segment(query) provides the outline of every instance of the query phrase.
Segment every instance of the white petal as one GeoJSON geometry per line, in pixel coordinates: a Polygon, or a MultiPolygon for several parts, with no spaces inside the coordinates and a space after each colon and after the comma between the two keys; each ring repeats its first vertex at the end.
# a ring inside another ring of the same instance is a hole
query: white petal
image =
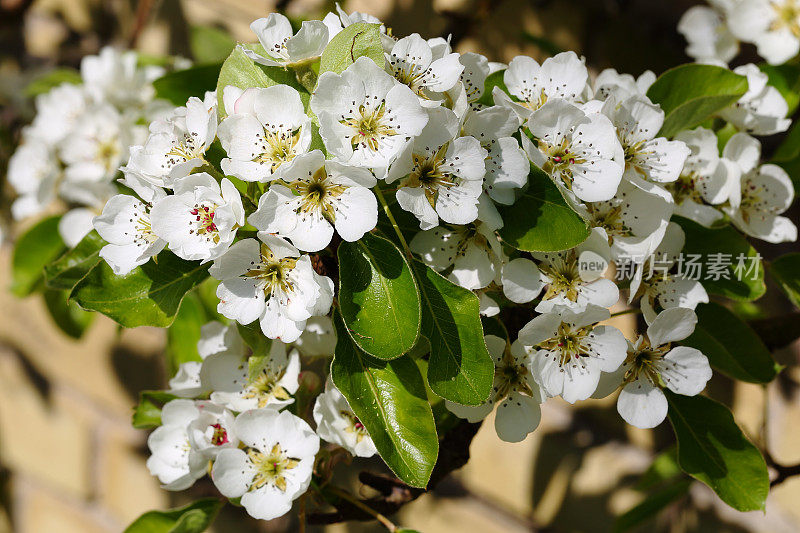
{"type": "Polygon", "coordinates": [[[667,415],[668,405],[666,398],[661,390],[653,386],[650,382],[643,379],[639,379],[625,386],[620,393],[617,403],[618,412],[626,422],[636,427],[648,429],[655,427],[661,423],[667,415]]]}

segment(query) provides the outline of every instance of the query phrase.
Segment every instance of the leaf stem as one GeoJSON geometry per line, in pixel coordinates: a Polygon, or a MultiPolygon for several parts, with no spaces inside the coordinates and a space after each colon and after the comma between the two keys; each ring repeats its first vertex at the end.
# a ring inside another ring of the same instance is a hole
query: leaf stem
{"type": "Polygon", "coordinates": [[[381,204],[386,215],[393,227],[398,237],[405,252],[409,259],[413,257],[409,247],[382,193],[379,186],[376,185],[373,189],[378,199],[381,204]]]}
{"type": "Polygon", "coordinates": [[[637,313],[637,314],[642,312],[639,308],[629,308],[631,309],[627,309],[613,313],[609,316],[612,317],[621,316],[623,315],[637,313]]]}

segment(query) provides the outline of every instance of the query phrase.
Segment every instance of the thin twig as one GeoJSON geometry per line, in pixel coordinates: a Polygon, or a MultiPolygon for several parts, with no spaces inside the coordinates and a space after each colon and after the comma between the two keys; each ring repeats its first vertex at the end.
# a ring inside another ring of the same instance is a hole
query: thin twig
{"type": "Polygon", "coordinates": [[[135,21],[128,42],[128,47],[132,49],[135,48],[141,34],[148,21],[155,0],[139,0],[137,7],[135,21]]]}
{"type": "Polygon", "coordinates": [[[413,257],[409,247],[384,197],[378,185],[373,189],[376,195],[383,208],[386,215],[393,227],[409,259],[413,257]]]}
{"type": "Polygon", "coordinates": [[[345,500],[371,516],[385,527],[391,532],[395,532],[398,527],[386,517],[370,507],[360,500],[347,492],[335,486],[330,486],[325,490],[345,500]]]}

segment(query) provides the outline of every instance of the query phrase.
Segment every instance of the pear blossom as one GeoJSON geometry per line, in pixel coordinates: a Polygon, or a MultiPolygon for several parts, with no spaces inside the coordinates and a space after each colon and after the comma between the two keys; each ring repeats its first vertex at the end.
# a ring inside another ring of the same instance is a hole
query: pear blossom
{"type": "Polygon", "coordinates": [[[150,133],[144,145],[135,145],[130,148],[130,158],[126,169],[136,173],[156,186],[171,187],[176,179],[187,176],[192,170],[204,164],[204,154],[216,137],[217,123],[216,96],[208,92],[204,100],[194,97],[189,98],[185,106],[175,108],[166,118],[154,120],[149,127],[150,133]]]}
{"type": "Polygon", "coordinates": [[[645,96],[649,88],[656,81],[656,76],[652,71],[648,70],[644,72],[637,78],[625,73],[621,74],[615,69],[611,68],[607,68],[600,72],[594,81],[594,96],[597,100],[604,101],[613,95],[619,102],[633,96],[645,96]]]}
{"type": "Polygon", "coordinates": [[[450,227],[442,226],[416,233],[409,244],[411,250],[419,255],[424,263],[438,272],[449,270],[448,279],[463,287],[471,290],[483,288],[498,279],[504,256],[498,237],[484,224],[479,222],[471,225],[450,227]]]}
{"type": "Polygon", "coordinates": [[[7,180],[20,196],[14,200],[11,209],[13,218],[17,220],[40,213],[55,199],[57,183],[61,175],[58,163],[51,150],[45,142],[36,138],[30,138],[18,147],[8,162],[7,180]]]}
{"type": "Polygon", "coordinates": [[[647,336],[640,335],[634,343],[628,343],[627,357],[617,372],[604,376],[611,384],[622,387],[617,403],[618,412],[627,423],[640,428],[651,428],[660,424],[667,416],[668,404],[662,389],[666,388],[677,394],[692,396],[701,393],[712,374],[707,357],[697,349],[685,346],[672,347],[672,343],[685,339],[693,332],[698,319],[693,310],[678,307],[661,311],[647,329],[647,336]]]}
{"type": "Polygon", "coordinates": [[[624,151],[625,163],[625,177],[630,180],[643,179],[659,183],[676,181],[690,150],[679,140],[671,141],[657,135],[663,124],[665,115],[659,106],[652,104],[646,96],[633,96],[617,104],[616,99],[607,99],[602,111],[610,118],[616,129],[618,137],[624,151]]]}
{"type": "Polygon", "coordinates": [[[787,118],[788,110],[788,104],[777,88],[768,84],[768,76],[752,63],[736,67],[733,72],[747,77],[748,90],[737,102],[719,112],[720,117],[726,120],[742,131],[748,132],[754,135],[770,135],[786,131],[791,124],[791,119],[787,118]]]}
{"type": "Polygon", "coordinates": [[[371,457],[377,453],[375,446],[366,429],[352,410],[346,399],[329,378],[326,382],[324,392],[317,396],[313,409],[313,417],[317,427],[316,431],[321,439],[341,446],[356,457],[371,457]]]}
{"type": "Polygon", "coordinates": [[[400,207],[414,214],[420,221],[420,228],[424,230],[437,226],[440,218],[445,222],[453,224],[466,224],[474,221],[478,216],[478,199],[482,192],[482,186],[486,168],[484,161],[488,154],[476,138],[469,136],[461,136],[458,118],[451,110],[444,108],[433,108],[428,110],[430,117],[428,123],[419,135],[402,150],[389,169],[386,182],[390,183],[400,180],[396,198],[400,207]]]}
{"type": "Polygon", "coordinates": [[[245,412],[239,415],[234,422],[234,432],[246,449],[225,449],[218,454],[213,466],[211,477],[219,491],[225,496],[231,498],[241,498],[241,504],[249,515],[257,519],[270,520],[285,514],[291,509],[292,501],[304,493],[310,485],[315,456],[319,449],[319,439],[306,422],[286,411],[278,412],[271,409],[259,409],[245,412]]]}
{"type": "Polygon", "coordinates": [[[252,409],[268,407],[278,410],[294,401],[292,397],[299,387],[298,380],[300,369],[299,353],[293,349],[287,356],[286,345],[281,342],[273,341],[257,372],[253,376],[248,363],[248,356],[244,351],[228,350],[208,356],[203,362],[200,374],[200,378],[203,388],[212,391],[209,399],[233,411],[240,412],[252,409]]]}
{"type": "Polygon", "coordinates": [[[730,206],[723,208],[730,217],[733,224],[745,234],[773,243],[793,241],[797,240],[797,228],[789,218],[780,215],[790,207],[794,198],[794,189],[791,179],[783,168],[773,164],[764,164],[743,174],[741,178],[741,199],[738,206],[730,206]]]}
{"type": "Polygon", "coordinates": [[[380,169],[385,169],[411,138],[419,135],[427,122],[428,118],[417,97],[408,87],[398,82],[367,57],[360,57],[341,74],[326,71],[319,78],[317,87],[312,96],[310,106],[319,119],[320,132],[328,152],[343,164],[380,169]]]}
{"type": "Polygon", "coordinates": [[[511,301],[517,303],[526,303],[535,299],[541,292],[545,285],[545,280],[535,262],[523,257],[519,257],[508,262],[503,265],[501,273],[501,282],[504,295],[511,301]]]}
{"type": "Polygon", "coordinates": [[[26,139],[38,139],[51,148],[57,147],[60,142],[67,138],[78,121],[91,104],[82,86],[64,83],[45,93],[38,95],[35,100],[36,114],[31,125],[24,130],[26,139]]]}
{"type": "Polygon", "coordinates": [[[92,209],[79,207],[67,211],[60,219],[58,225],[58,232],[64,242],[68,248],[74,248],[93,228],[93,220],[97,213],[92,209]]]}
{"type": "Polygon", "coordinates": [[[110,46],[106,46],[96,55],[85,56],[81,62],[80,68],[85,90],[91,98],[98,102],[108,102],[121,109],[129,109],[145,108],[153,103],[155,92],[152,82],[166,73],[162,67],[152,65],[140,67],[138,54],[133,51],[122,51],[110,46]]]}
{"type": "Polygon", "coordinates": [[[613,125],[606,116],[598,113],[586,113],[578,107],[561,99],[552,99],[543,105],[528,123],[528,127],[536,139],[535,143],[528,139],[526,135],[521,136],[523,147],[531,161],[551,176],[556,183],[579,199],[588,202],[604,201],[613,198],[621,181],[625,165],[623,154],[613,125]]]}
{"type": "Polygon", "coordinates": [[[292,344],[306,357],[329,356],[333,355],[337,339],[331,318],[327,316],[316,316],[307,319],[306,327],[301,336],[292,344]]]}
{"type": "Polygon", "coordinates": [[[221,282],[217,289],[217,296],[221,299],[217,309],[221,314],[242,324],[248,324],[258,319],[263,332],[268,338],[291,342],[297,339],[304,329],[306,320],[313,316],[325,315],[329,312],[333,296],[333,284],[330,278],[318,275],[312,268],[309,256],[303,255],[293,246],[279,237],[261,232],[258,239],[245,239],[237,242],[221,257],[216,260],[208,272],[221,282]]]}
{"type": "Polygon", "coordinates": [[[675,202],[675,213],[693,220],[707,227],[711,226],[724,216],[717,206],[730,200],[736,202],[739,194],[741,167],[733,158],[744,134],[737,134],[732,137],[723,152],[723,158],[719,154],[717,138],[714,132],[705,128],[700,127],[693,130],[680,132],[674,137],[685,143],[691,151],[677,180],[667,185],[667,189],[672,195],[675,202]]]}
{"type": "Polygon", "coordinates": [[[300,29],[295,35],[288,17],[278,13],[271,13],[268,17],[255,20],[250,26],[251,30],[255,33],[263,49],[263,53],[246,47],[242,47],[243,52],[254,61],[267,66],[294,67],[310,63],[319,57],[329,41],[328,28],[322,21],[303,21],[300,29]]]}
{"type": "Polygon", "coordinates": [[[755,44],[759,55],[772,65],[782,64],[797,55],[800,50],[800,11],[795,0],[739,0],[728,7],[727,14],[728,26],[735,37],[743,41],[755,44]]]}
{"type": "Polygon", "coordinates": [[[705,303],[709,301],[708,295],[700,280],[688,278],[687,273],[676,271],[675,266],[685,242],[685,234],[678,224],[669,222],[662,241],[650,257],[640,263],[630,284],[629,303],[639,297],[642,314],[649,325],[660,310],[678,307],[694,310],[699,303],[705,303]]]}
{"type": "Polygon", "coordinates": [[[719,62],[727,64],[739,53],[739,43],[730,30],[721,14],[713,8],[706,6],[693,6],[683,14],[676,29],[686,38],[688,44],[686,50],[687,55],[699,62],[708,63],[719,62]]]}
{"type": "Polygon", "coordinates": [[[244,224],[244,212],[239,193],[231,181],[224,177],[220,184],[207,173],[196,173],[176,180],[173,188],[174,194],[165,197],[156,202],[151,210],[152,230],[157,236],[168,242],[171,251],[183,259],[207,261],[219,257],[229,248],[236,234],[236,229],[244,224]]]}
{"type": "Polygon", "coordinates": [[[298,249],[309,252],[315,252],[325,248],[330,242],[335,230],[345,241],[356,241],[377,225],[377,201],[370,188],[376,184],[376,178],[366,169],[347,166],[332,160],[327,160],[319,149],[296,157],[292,169],[282,174],[283,183],[273,183],[265,194],[260,197],[258,208],[247,220],[257,229],[289,238],[298,249]]]}
{"type": "Polygon", "coordinates": [[[236,449],[239,442],[235,435],[234,428],[234,414],[229,410],[213,402],[207,401],[202,401],[195,403],[199,414],[188,426],[187,430],[190,446],[208,460],[213,460],[223,449],[236,449]]]}
{"type": "Polygon", "coordinates": [[[207,458],[200,452],[192,448],[189,438],[188,428],[190,423],[198,417],[200,413],[196,405],[192,400],[182,399],[177,399],[169,402],[164,405],[161,412],[161,419],[162,425],[157,428],[149,435],[147,443],[151,454],[146,463],[148,469],[152,475],[157,476],[164,489],[174,491],[184,490],[194,484],[196,480],[206,474],[208,463],[207,458]]]}
{"type": "Polygon", "coordinates": [[[459,61],[459,54],[451,52],[449,45],[436,48],[418,34],[414,33],[398,40],[393,46],[390,52],[385,53],[387,70],[400,82],[408,86],[413,92],[419,96],[423,106],[438,106],[441,99],[439,95],[451,89],[459,80],[464,67],[459,61]]]}
{"type": "Polygon", "coordinates": [[[614,197],[608,201],[588,203],[578,206],[578,211],[583,213],[585,217],[598,233],[605,236],[610,246],[610,257],[615,260],[626,258],[645,258],[653,252],[660,242],[675,207],[671,195],[659,187],[654,185],[647,190],[624,179],[614,197]]]}
{"type": "Polygon", "coordinates": [[[280,177],[294,165],[296,156],[307,152],[311,142],[311,120],[305,113],[298,90],[286,85],[277,85],[267,88],[254,87],[243,91],[231,85],[224,89],[225,100],[229,103],[228,116],[219,126],[219,139],[228,156],[220,162],[224,172],[246,181],[259,181],[264,182],[280,177]]]}
{"type": "MultiPolygon", "coordinates": [[[[619,292],[616,284],[611,280],[602,277],[608,267],[611,254],[607,239],[601,232],[593,231],[585,242],[574,248],[558,252],[535,252],[531,254],[537,262],[540,279],[547,288],[535,310],[541,313],[551,312],[555,307],[564,307],[578,311],[590,306],[611,307],[619,298],[619,292]]],[[[517,277],[526,271],[518,266],[516,269],[503,271],[503,285],[510,281],[513,286],[524,286],[525,282],[517,277]]],[[[521,298],[521,294],[516,294],[517,301],[521,298]]],[[[527,270],[533,270],[528,265],[527,270]]]]}
{"type": "Polygon", "coordinates": [[[538,427],[541,417],[540,404],[547,398],[533,378],[529,368],[530,356],[522,345],[516,342],[510,346],[504,339],[493,335],[485,335],[486,346],[495,364],[494,384],[488,400],[483,404],[476,406],[466,406],[445,400],[445,407],[457,416],[473,423],[483,420],[498,405],[495,417],[495,429],[499,438],[507,442],[520,442],[538,427]]]}
{"type": "Polygon", "coordinates": [[[588,398],[595,392],[602,372],[612,372],[618,369],[625,359],[627,342],[622,333],[612,326],[598,325],[600,321],[608,319],[610,315],[609,310],[596,306],[590,306],[579,313],[565,308],[557,308],[550,312],[539,315],[521,329],[516,342],[530,355],[529,368],[533,378],[548,396],[560,396],[569,403],[588,398]]]}
{"type": "Polygon", "coordinates": [[[494,202],[509,205],[515,201],[514,190],[525,185],[530,171],[530,163],[524,151],[512,135],[517,132],[519,126],[516,116],[507,108],[497,106],[467,113],[461,131],[462,135],[474,137],[488,153],[485,163],[486,169],[483,185],[484,190],[494,202]]]}
{"type": "MultiPolygon", "coordinates": [[[[145,263],[164,249],[167,243],[153,232],[149,206],[132,196],[121,194],[113,197],[106,203],[101,214],[93,219],[93,225],[100,236],[108,243],[99,252],[100,257],[104,259],[116,275],[125,275],[136,267],[145,263]]],[[[160,197],[165,197],[165,193],[161,190],[160,197]]]]}
{"type": "Polygon", "coordinates": [[[504,82],[511,96],[518,100],[513,100],[498,87],[494,87],[493,94],[495,104],[510,108],[518,115],[522,123],[549,100],[562,99],[572,103],[579,103],[585,101],[588,88],[588,72],[582,59],[572,51],[560,53],[547,59],[540,65],[532,58],[525,56],[516,56],[509,64],[504,74],[504,82]]]}

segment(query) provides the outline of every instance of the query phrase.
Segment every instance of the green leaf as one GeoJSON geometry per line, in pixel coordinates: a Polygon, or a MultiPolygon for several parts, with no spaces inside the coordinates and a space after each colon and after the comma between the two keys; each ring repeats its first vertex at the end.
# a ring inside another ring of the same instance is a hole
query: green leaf
{"type": "Polygon", "coordinates": [[[44,277],[44,267],[58,257],[66,249],[58,230],[60,215],[45,218],[29,229],[17,240],[12,257],[12,279],[11,291],[20,298],[29,295],[42,285],[44,277]]]}
{"type": "Polygon", "coordinates": [[[719,111],[734,103],[747,91],[748,85],[746,77],[734,73],[726,68],[711,65],[697,64],[686,64],[671,69],[662,74],[648,90],[647,95],[654,103],[659,104],[665,113],[665,120],[658,136],[671,137],[683,130],[695,127],[719,111]]]}
{"type": "Polygon", "coordinates": [[[320,75],[328,71],[341,73],[358,58],[364,56],[370,58],[379,66],[383,68],[385,61],[380,32],[380,25],[361,22],[350,25],[337,34],[331,41],[322,53],[319,71],[320,75]]]}
{"type": "Polygon", "coordinates": [[[642,475],[637,482],[635,488],[640,491],[645,491],[664,484],[666,482],[674,480],[675,477],[684,475],[677,462],[677,449],[673,446],[656,456],[648,469],[642,475]]]}
{"type": "Polygon", "coordinates": [[[421,313],[420,295],[409,265],[401,251],[387,239],[368,233],[357,242],[342,242],[338,248],[340,276],[339,302],[340,310],[348,331],[354,342],[365,352],[380,359],[394,359],[409,351],[416,343],[420,333],[421,313]]]}
{"type": "Polygon", "coordinates": [[[201,64],[216,63],[222,63],[230,54],[233,50],[236,44],[227,31],[219,28],[206,26],[194,26],[190,28],[189,43],[193,58],[196,62],[201,64]]]}
{"type": "Polygon", "coordinates": [[[795,306],[800,308],[800,253],[795,252],[784,255],[774,260],[769,266],[769,272],[786,294],[789,299],[795,306]]]}
{"type": "Polygon", "coordinates": [[[617,518],[613,530],[616,533],[622,533],[644,524],[655,518],[658,513],[674,502],[688,494],[691,481],[685,479],[669,485],[649,495],[646,499],[617,518]]]}
{"type": "Polygon", "coordinates": [[[47,289],[43,293],[46,306],[51,317],[57,326],[67,335],[75,339],[81,338],[83,334],[94,318],[94,314],[84,311],[78,307],[78,305],[68,299],[68,291],[47,289]]]}
{"type": "Polygon", "coordinates": [[[82,84],[82,79],[79,71],[75,69],[66,68],[58,68],[36,77],[25,87],[24,92],[26,97],[32,98],[47,92],[64,83],[76,85],[82,84]]]}
{"type": "Polygon", "coordinates": [[[751,320],[747,323],[758,335],[770,351],[773,351],[787,346],[800,337],[800,312],[790,313],[761,319],[751,320]]]}
{"type": "Polygon", "coordinates": [[[427,400],[424,382],[416,364],[407,355],[390,361],[384,361],[371,357],[360,349],[352,340],[338,312],[333,314],[337,337],[334,360],[331,365],[331,376],[334,383],[348,401],[355,414],[367,430],[383,460],[396,475],[407,484],[417,487],[426,487],[438,455],[438,438],[431,408],[427,400]]]}
{"type": "Polygon", "coordinates": [[[800,156],[800,123],[795,123],[789,130],[781,143],[776,150],[771,161],[783,165],[789,163],[795,163],[800,156]]]}
{"type": "Polygon", "coordinates": [[[740,511],[763,510],[769,489],[769,480],[766,464],[758,449],[744,436],[727,407],[704,396],[687,397],[664,390],[670,405],[668,415],[677,439],[679,465],[688,474],[712,488],[725,503],[740,511]]]}
{"type": "Polygon", "coordinates": [[[519,250],[544,252],[565,250],[576,246],[588,238],[590,231],[588,224],[569,206],[556,186],[545,172],[532,164],[529,178],[529,187],[519,199],[511,206],[497,205],[498,209],[504,221],[504,226],[498,232],[506,243],[519,250]]]}
{"type": "Polygon", "coordinates": [[[509,92],[504,82],[504,75],[506,68],[492,73],[487,77],[484,83],[484,88],[483,92],[478,100],[478,103],[488,106],[494,106],[493,88],[497,86],[508,95],[509,92]]]}
{"type": "Polygon", "coordinates": [[[260,326],[260,322],[257,320],[246,325],[237,323],[236,325],[239,334],[242,338],[247,346],[251,349],[252,355],[261,356],[268,355],[270,350],[271,342],[264,334],[260,326]]]}
{"type": "Polygon", "coordinates": [[[741,233],[732,226],[710,229],[688,219],[674,216],[673,220],[683,228],[686,238],[683,253],[685,257],[691,255],[700,255],[702,264],[701,281],[707,292],[739,301],[750,301],[760,298],[766,291],[763,266],[758,253],[741,233]],[[729,279],[710,277],[708,270],[715,254],[721,259],[725,259],[730,265],[722,269],[729,279]],[[724,257],[718,255],[724,253],[724,257]]]}
{"type": "Polygon", "coordinates": [[[222,64],[217,62],[216,64],[196,66],[188,69],[171,72],[153,82],[157,97],[167,100],[177,106],[184,106],[190,97],[195,96],[202,100],[206,91],[214,91],[217,86],[217,82],[222,64]]]}
{"type": "Polygon", "coordinates": [[[779,369],[767,348],[753,329],[727,308],[719,304],[713,302],[699,305],[697,309],[698,323],[693,334],[681,343],[696,348],[705,354],[713,367],[729,376],[743,381],[755,383],[766,383],[774,379],[779,369]]]}
{"type": "Polygon", "coordinates": [[[422,299],[422,334],[430,341],[430,354],[427,378],[431,389],[438,395],[448,400],[465,405],[478,405],[486,401],[491,391],[494,374],[494,364],[485,344],[480,316],[479,298],[472,292],[453,283],[415,259],[413,267],[422,299]]]}
{"type": "Polygon", "coordinates": [[[787,116],[793,115],[800,102],[800,66],[795,64],[770,65],[765,63],[759,65],[759,69],[768,76],[768,85],[775,87],[787,102],[788,108],[787,116]]]}
{"type": "Polygon", "coordinates": [[[92,230],[73,248],[67,251],[56,260],[44,267],[44,277],[46,286],[52,289],[71,290],[101,259],[99,255],[100,249],[106,244],[96,231],[92,230]]]}
{"type": "Polygon", "coordinates": [[[157,255],[157,262],[151,261],[136,268],[124,276],[116,276],[104,260],[99,263],[74,287],[70,297],[78,303],[83,309],[97,311],[108,316],[123,326],[131,328],[141,326],[167,327],[173,322],[184,295],[208,276],[209,263],[204,265],[194,261],[186,261],[177,257],[168,250],[157,255]]]}
{"type": "Polygon", "coordinates": [[[163,391],[141,391],[139,394],[139,402],[135,408],[132,418],[132,424],[134,428],[141,429],[151,429],[161,425],[161,409],[163,405],[178,397],[163,391]]]}
{"type": "Polygon", "coordinates": [[[211,524],[224,504],[224,500],[216,498],[206,498],[194,502],[183,507],[167,511],[150,511],[143,514],[127,527],[124,533],[200,533],[206,530],[211,524]]]}
{"type": "Polygon", "coordinates": [[[182,363],[192,361],[202,361],[196,348],[201,336],[201,327],[207,322],[207,318],[204,307],[199,297],[193,291],[185,296],[173,323],[167,330],[167,359],[169,363],[170,375],[174,375],[182,363]]]}
{"type": "MultiPolygon", "coordinates": [[[[281,84],[289,85],[298,90],[303,104],[307,108],[310,97],[309,93],[298,83],[293,70],[275,66],[266,66],[258,64],[248,57],[240,46],[237,46],[223,63],[216,86],[218,102],[218,113],[222,119],[225,115],[223,97],[225,87],[234,86],[243,89],[254,87],[268,87],[281,84]]],[[[263,53],[262,45],[247,45],[257,52],[263,53]]]]}

